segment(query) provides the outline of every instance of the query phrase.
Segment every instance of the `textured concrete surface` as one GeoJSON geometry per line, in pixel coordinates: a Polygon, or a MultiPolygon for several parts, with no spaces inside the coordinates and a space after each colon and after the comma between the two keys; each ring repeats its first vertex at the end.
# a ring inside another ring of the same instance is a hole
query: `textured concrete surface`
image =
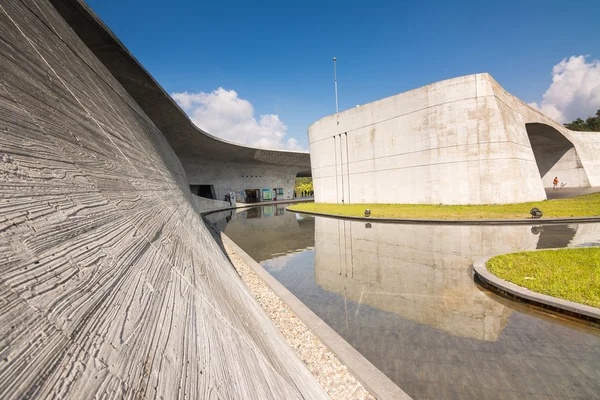
{"type": "Polygon", "coordinates": [[[214,185],[217,200],[224,200],[224,195],[232,191],[238,192],[245,189],[283,188],[285,198],[291,198],[296,175],[303,176],[310,176],[310,160],[308,152],[262,149],[236,144],[217,138],[199,129],[192,123],[184,112],[85,3],[79,0],[50,0],[59,12],[85,44],[117,80],[129,95],[162,133],[181,161],[187,176],[188,184],[214,185]]]}
{"type": "Polygon", "coordinates": [[[228,398],[285,399],[327,398],[324,392],[249,293],[209,233],[194,206],[182,164],[156,124],[72,30],[48,1],[8,0],[0,2],[0,398],[228,398]]]}
{"type": "Polygon", "coordinates": [[[446,80],[341,112],[316,121],[308,130],[316,202],[335,203],[392,203],[471,204],[513,203],[546,199],[544,187],[551,186],[555,175],[572,187],[600,186],[600,133],[570,131],[508,93],[487,74],[477,74],[446,80]]]}
{"type": "Polygon", "coordinates": [[[475,273],[483,282],[501,292],[510,296],[529,303],[577,317],[597,323],[600,323],[600,309],[590,306],[542,294],[520,286],[500,278],[490,272],[487,268],[486,264],[493,256],[484,256],[476,259],[473,264],[473,268],[475,273]]]}

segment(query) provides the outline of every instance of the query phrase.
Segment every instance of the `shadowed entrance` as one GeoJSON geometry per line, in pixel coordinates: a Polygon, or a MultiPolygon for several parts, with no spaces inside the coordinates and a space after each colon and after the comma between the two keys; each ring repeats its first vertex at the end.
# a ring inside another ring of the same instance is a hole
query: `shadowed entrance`
{"type": "Polygon", "coordinates": [[[531,145],[544,186],[545,187],[552,187],[552,181],[557,176],[561,182],[565,182],[567,187],[590,187],[589,182],[573,143],[557,130],[549,125],[538,123],[529,123],[525,125],[531,145]]]}

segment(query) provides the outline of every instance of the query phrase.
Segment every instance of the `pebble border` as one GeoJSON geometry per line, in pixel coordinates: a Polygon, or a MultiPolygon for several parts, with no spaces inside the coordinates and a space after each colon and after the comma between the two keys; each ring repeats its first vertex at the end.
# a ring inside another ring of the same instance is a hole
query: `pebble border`
{"type": "Polygon", "coordinates": [[[228,245],[274,292],[308,327],[321,341],[350,371],[366,389],[378,399],[385,400],[408,400],[412,398],[407,394],[348,343],[336,332],[286,288],[273,277],[259,264],[246,253],[229,238],[225,234],[221,233],[224,244],[228,245]]]}
{"type": "Polygon", "coordinates": [[[332,400],[371,400],[375,399],[354,376],[316,336],[252,269],[238,254],[221,239],[226,252],[230,260],[244,284],[277,327],[280,333],[332,400]]]}
{"type": "MultiPolygon", "coordinates": [[[[495,291],[507,296],[544,308],[598,324],[600,324],[600,309],[582,304],[535,292],[500,278],[490,272],[486,266],[487,261],[498,254],[476,258],[473,264],[473,268],[476,276],[488,287],[495,291]]],[[[536,251],[558,250],[556,249],[541,249],[536,251]]],[[[503,253],[507,255],[512,253],[503,253]]]]}
{"type": "Polygon", "coordinates": [[[212,223],[205,217],[209,214],[222,211],[222,208],[201,213],[206,225],[220,236],[224,245],[228,247],[252,269],[283,303],[287,305],[292,311],[325,346],[340,360],[356,378],[376,399],[385,400],[412,400],[412,398],[407,394],[390,379],[378,369],[311,310],[272,276],[259,264],[222,232],[218,232],[212,223]]]}

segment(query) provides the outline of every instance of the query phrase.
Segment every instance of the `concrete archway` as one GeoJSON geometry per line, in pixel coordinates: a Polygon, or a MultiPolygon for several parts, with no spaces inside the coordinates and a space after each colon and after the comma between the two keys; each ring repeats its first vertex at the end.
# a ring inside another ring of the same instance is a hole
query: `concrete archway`
{"type": "Polygon", "coordinates": [[[544,187],[552,187],[552,182],[554,177],[558,177],[561,182],[565,182],[570,187],[589,187],[590,185],[585,171],[582,165],[576,150],[572,142],[556,129],[546,124],[538,123],[529,123],[525,125],[529,139],[544,187]]]}

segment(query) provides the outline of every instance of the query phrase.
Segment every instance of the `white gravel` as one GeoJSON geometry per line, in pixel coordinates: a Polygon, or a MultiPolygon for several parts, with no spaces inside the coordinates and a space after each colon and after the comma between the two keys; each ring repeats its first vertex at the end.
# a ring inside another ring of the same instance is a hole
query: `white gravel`
{"type": "Polygon", "coordinates": [[[228,246],[223,243],[228,255],[243,281],[261,306],[268,314],[290,345],[329,395],[331,399],[337,400],[358,399],[375,399],[334,355],[309,329],[295,314],[247,264],[228,246]]]}

